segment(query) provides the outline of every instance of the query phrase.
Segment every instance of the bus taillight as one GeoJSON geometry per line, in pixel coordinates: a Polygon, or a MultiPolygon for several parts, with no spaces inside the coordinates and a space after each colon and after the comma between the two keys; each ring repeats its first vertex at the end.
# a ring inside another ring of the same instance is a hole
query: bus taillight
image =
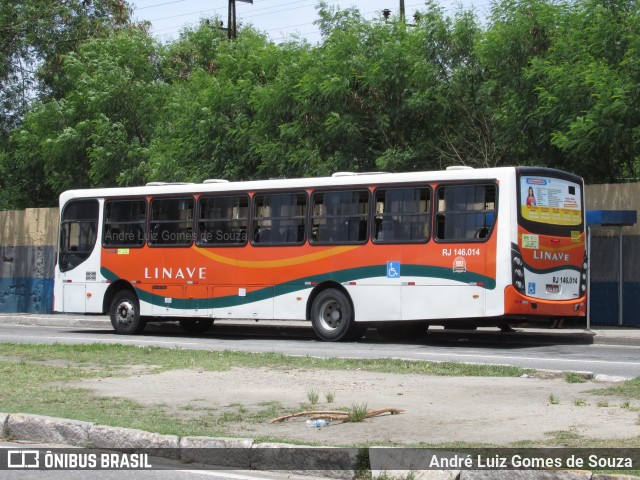
{"type": "Polygon", "coordinates": [[[514,245],[512,245],[512,281],[513,285],[519,293],[524,294],[525,290],[524,273],[524,266],[521,254],[518,248],[514,245]]]}
{"type": "Polygon", "coordinates": [[[588,265],[588,260],[586,254],[585,256],[582,265],[580,277],[580,292],[581,294],[585,294],[587,289],[587,281],[588,277],[587,273],[588,265]]]}

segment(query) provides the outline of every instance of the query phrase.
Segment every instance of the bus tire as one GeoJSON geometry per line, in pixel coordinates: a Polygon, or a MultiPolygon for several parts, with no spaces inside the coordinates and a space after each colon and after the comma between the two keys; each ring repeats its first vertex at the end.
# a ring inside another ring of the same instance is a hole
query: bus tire
{"type": "Polygon", "coordinates": [[[320,292],[313,301],[311,309],[311,320],[314,331],[318,338],[324,341],[334,341],[349,340],[356,335],[361,326],[355,323],[354,319],[353,310],[349,301],[345,294],[336,289],[329,288],[320,292]]]}
{"type": "Polygon", "coordinates": [[[110,317],[113,328],[117,334],[127,335],[138,334],[142,332],[146,325],[146,321],[140,317],[140,309],[138,299],[134,292],[127,290],[120,290],[114,297],[111,303],[110,310],[110,317]]]}
{"type": "Polygon", "coordinates": [[[194,319],[189,319],[179,320],[179,323],[182,329],[189,333],[196,334],[201,334],[207,332],[212,326],[214,322],[212,319],[206,318],[196,318],[194,319]]]}

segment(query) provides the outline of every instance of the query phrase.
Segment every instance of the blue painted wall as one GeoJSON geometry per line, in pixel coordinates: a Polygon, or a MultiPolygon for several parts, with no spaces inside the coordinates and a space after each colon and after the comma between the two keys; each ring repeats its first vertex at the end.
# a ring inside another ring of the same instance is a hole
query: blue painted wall
{"type": "MultiPolygon", "coordinates": [[[[591,322],[595,325],[618,325],[618,313],[619,251],[619,240],[617,236],[592,236],[591,259],[591,322]]],[[[623,272],[623,325],[640,327],[640,235],[624,235],[623,240],[623,260],[622,264],[623,272]]]]}
{"type": "MultiPolygon", "coordinates": [[[[618,299],[618,282],[592,282],[591,287],[591,312],[592,324],[597,325],[618,325],[618,318],[619,312],[617,299],[618,299]]],[[[629,326],[640,327],[640,283],[625,282],[623,292],[623,326],[629,326]]]]}
{"type": "Polygon", "coordinates": [[[0,278],[0,312],[9,313],[51,313],[53,304],[53,278],[15,278],[0,278]]]}

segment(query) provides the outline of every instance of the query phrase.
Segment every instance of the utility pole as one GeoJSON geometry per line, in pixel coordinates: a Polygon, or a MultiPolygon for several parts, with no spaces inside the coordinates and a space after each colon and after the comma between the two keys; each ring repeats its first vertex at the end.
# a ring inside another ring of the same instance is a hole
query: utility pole
{"type": "Polygon", "coordinates": [[[399,5],[400,21],[404,24],[406,19],[405,14],[405,4],[404,0],[400,0],[399,5]]]}
{"type": "Polygon", "coordinates": [[[237,36],[236,13],[236,1],[253,4],[253,0],[229,0],[228,9],[228,21],[227,25],[228,39],[231,40],[235,40],[237,36]]]}

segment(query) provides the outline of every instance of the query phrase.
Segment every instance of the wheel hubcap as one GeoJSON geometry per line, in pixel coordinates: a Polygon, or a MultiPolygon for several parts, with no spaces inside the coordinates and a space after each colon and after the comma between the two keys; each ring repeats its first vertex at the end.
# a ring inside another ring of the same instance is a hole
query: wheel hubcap
{"type": "Polygon", "coordinates": [[[128,301],[123,301],[118,305],[117,310],[117,319],[119,323],[124,324],[129,324],[133,321],[135,313],[134,307],[132,303],[128,301]]]}
{"type": "Polygon", "coordinates": [[[328,300],[322,304],[320,311],[320,320],[323,328],[333,330],[337,329],[340,325],[342,321],[342,312],[339,303],[333,300],[328,300]]]}

